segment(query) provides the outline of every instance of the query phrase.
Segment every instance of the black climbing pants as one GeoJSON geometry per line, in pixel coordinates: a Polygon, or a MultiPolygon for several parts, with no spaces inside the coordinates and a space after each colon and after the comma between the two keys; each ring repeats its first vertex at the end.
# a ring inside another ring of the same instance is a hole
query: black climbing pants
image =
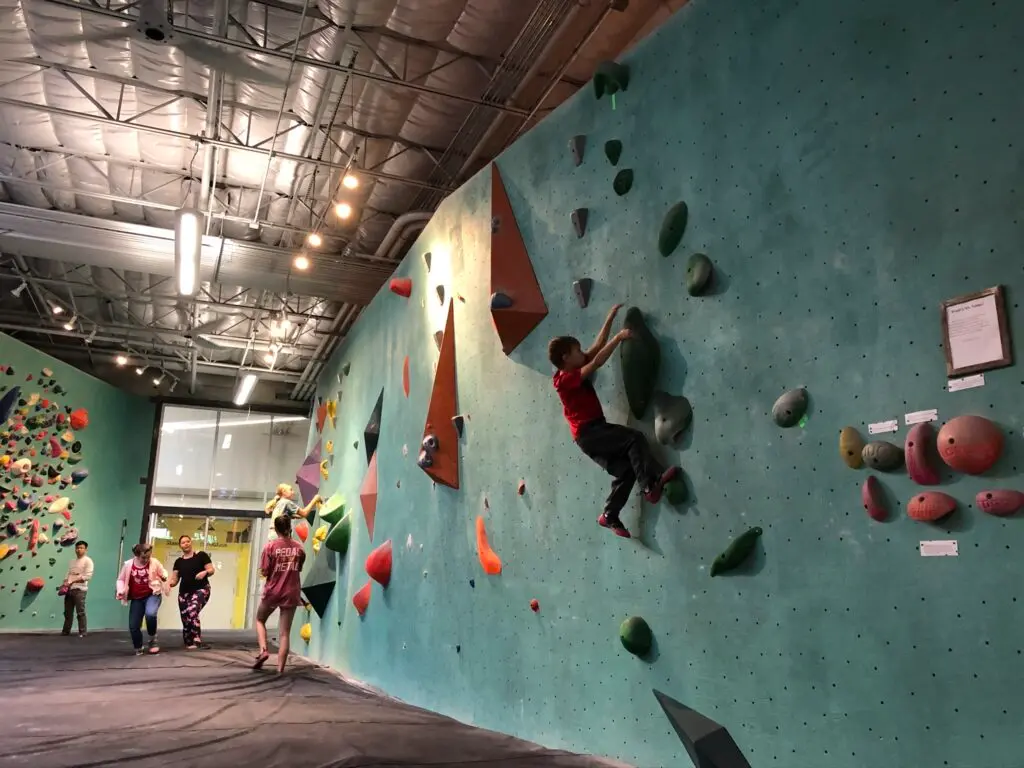
{"type": "Polygon", "coordinates": [[[87,622],[85,606],[87,593],[86,590],[69,589],[64,597],[64,622],[62,630],[63,634],[70,634],[73,624],[73,620],[77,614],[79,633],[87,633],[87,622]]]}
{"type": "Polygon", "coordinates": [[[612,487],[604,508],[606,516],[612,520],[617,520],[621,510],[627,503],[634,484],[639,480],[641,487],[646,490],[657,482],[664,470],[651,453],[645,435],[632,428],[599,420],[584,425],[575,441],[584,453],[613,476],[612,487]]]}

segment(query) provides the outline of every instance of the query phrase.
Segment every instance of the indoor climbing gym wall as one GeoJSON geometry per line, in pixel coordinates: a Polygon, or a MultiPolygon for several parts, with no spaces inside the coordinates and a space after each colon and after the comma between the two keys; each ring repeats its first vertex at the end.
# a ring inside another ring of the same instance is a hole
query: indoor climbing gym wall
{"type": "Polygon", "coordinates": [[[611,756],[647,768],[690,764],[802,768],[933,767],[1019,768],[1024,594],[1018,566],[1024,543],[1023,367],[1012,355],[1024,340],[1019,298],[1024,289],[1022,198],[1024,50],[1018,40],[1024,9],[1019,3],[861,0],[841,4],[786,0],[693,0],[638,49],[597,69],[593,82],[444,202],[397,272],[364,313],[321,377],[307,473],[327,500],[309,535],[307,653],[408,702],[549,745],[611,756]],[[684,468],[656,505],[633,495],[622,516],[632,540],[596,524],[612,479],[573,444],[554,388],[546,343],[560,333],[592,342],[612,304],[624,303],[612,327],[633,333],[594,378],[608,418],[640,429],[666,462],[684,468]]]}
{"type": "Polygon", "coordinates": [[[144,501],[144,478],[148,470],[155,406],[145,399],[127,394],[67,364],[43,354],[6,335],[0,334],[0,581],[0,630],[61,630],[65,600],[57,591],[64,579],[77,540],[85,540],[95,568],[86,604],[89,630],[121,628],[125,621],[124,609],[113,597],[121,539],[126,553],[138,541],[144,501]]]}

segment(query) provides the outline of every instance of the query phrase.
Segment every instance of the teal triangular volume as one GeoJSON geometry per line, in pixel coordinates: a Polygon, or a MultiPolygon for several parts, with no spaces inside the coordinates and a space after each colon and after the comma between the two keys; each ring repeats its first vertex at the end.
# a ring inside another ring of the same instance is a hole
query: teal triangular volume
{"type": "Polygon", "coordinates": [[[302,591],[306,599],[318,616],[322,618],[335,588],[337,576],[336,567],[336,553],[326,549],[322,549],[315,559],[302,584],[302,591]]]}

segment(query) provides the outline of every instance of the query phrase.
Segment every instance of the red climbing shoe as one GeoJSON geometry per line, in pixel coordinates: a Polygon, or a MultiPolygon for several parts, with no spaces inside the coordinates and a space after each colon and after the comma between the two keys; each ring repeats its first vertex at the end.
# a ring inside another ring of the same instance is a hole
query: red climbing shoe
{"type": "Polygon", "coordinates": [[[598,524],[602,527],[611,529],[617,536],[625,538],[631,538],[631,534],[625,527],[620,520],[609,520],[606,515],[602,514],[597,520],[598,524]]]}
{"type": "Polygon", "coordinates": [[[269,659],[269,655],[267,651],[261,651],[256,657],[252,667],[255,671],[261,669],[265,662],[269,659]]]}
{"type": "Polygon", "coordinates": [[[643,495],[646,501],[652,504],[657,504],[661,499],[664,486],[670,482],[678,476],[681,470],[679,467],[675,466],[665,470],[654,486],[646,490],[643,495]]]}

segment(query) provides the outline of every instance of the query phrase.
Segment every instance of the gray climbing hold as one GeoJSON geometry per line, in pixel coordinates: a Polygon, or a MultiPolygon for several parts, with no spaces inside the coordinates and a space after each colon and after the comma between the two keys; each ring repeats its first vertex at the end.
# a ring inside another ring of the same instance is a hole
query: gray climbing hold
{"type": "Polygon", "coordinates": [[[620,91],[627,91],[629,82],[630,71],[628,66],[612,61],[605,61],[597,65],[593,78],[593,82],[596,99],[600,99],[605,93],[612,95],[620,91]]]}
{"type": "Polygon", "coordinates": [[[618,162],[621,156],[622,148],[622,142],[616,139],[605,142],[604,151],[607,158],[614,167],[618,162]]]}
{"type": "Polygon", "coordinates": [[[348,376],[350,372],[351,366],[350,362],[346,362],[342,367],[342,371],[343,375],[348,376]]]}
{"type": "Polygon", "coordinates": [[[500,228],[501,220],[499,216],[494,216],[491,220],[491,233],[493,234],[497,233],[500,228]]]}
{"type": "Polygon", "coordinates": [[[613,181],[613,189],[618,196],[625,196],[630,190],[633,183],[634,173],[632,169],[621,169],[616,175],[613,181]]]}
{"type": "Polygon", "coordinates": [[[793,427],[800,422],[806,412],[808,404],[808,395],[806,389],[798,388],[789,391],[780,396],[774,404],[772,410],[772,418],[778,426],[785,428],[793,427]]]}
{"type": "Polygon", "coordinates": [[[443,338],[443,333],[441,330],[437,330],[433,335],[434,340],[438,350],[440,350],[443,338]]]}
{"type": "Polygon", "coordinates": [[[436,292],[438,296],[440,305],[443,305],[445,300],[445,290],[443,285],[437,285],[436,288],[436,292]]]}
{"type": "Polygon", "coordinates": [[[465,417],[462,415],[456,415],[451,419],[459,437],[463,437],[465,417]]]}
{"type": "Polygon", "coordinates": [[[512,299],[504,293],[496,292],[492,294],[490,301],[490,309],[504,309],[512,307],[513,303],[512,299]]]}
{"type": "Polygon", "coordinates": [[[656,438],[662,445],[671,445],[679,439],[691,423],[692,417],[692,407],[686,396],[675,396],[659,391],[653,395],[654,425],[656,438]]]}
{"type": "Polygon", "coordinates": [[[660,229],[658,247],[662,256],[667,257],[676,249],[684,236],[688,221],[688,208],[685,202],[681,201],[674,205],[667,211],[660,229]]]}
{"type": "Polygon", "coordinates": [[[428,251],[424,253],[423,257],[425,262],[427,271],[429,272],[431,268],[432,260],[432,253],[428,251]]]}
{"type": "Polygon", "coordinates": [[[578,238],[582,238],[586,232],[586,228],[588,215],[588,209],[584,208],[580,208],[573,211],[571,215],[572,223],[578,238]]]}
{"type": "Polygon", "coordinates": [[[865,464],[874,470],[889,472],[900,468],[904,462],[904,454],[901,448],[891,443],[884,441],[873,441],[863,447],[862,456],[865,464]]]}
{"type": "Polygon", "coordinates": [[[573,282],[573,291],[578,303],[581,308],[586,308],[589,303],[593,282],[591,278],[583,278],[573,282]]]}
{"type": "Polygon", "coordinates": [[[695,253],[690,258],[687,265],[686,284],[688,293],[692,296],[698,296],[703,294],[710,284],[713,273],[713,264],[705,254],[695,253]]]}
{"type": "Polygon", "coordinates": [[[585,143],[586,137],[583,135],[576,135],[571,138],[569,142],[569,146],[573,157],[574,165],[578,167],[582,164],[585,151],[585,143]]]}

